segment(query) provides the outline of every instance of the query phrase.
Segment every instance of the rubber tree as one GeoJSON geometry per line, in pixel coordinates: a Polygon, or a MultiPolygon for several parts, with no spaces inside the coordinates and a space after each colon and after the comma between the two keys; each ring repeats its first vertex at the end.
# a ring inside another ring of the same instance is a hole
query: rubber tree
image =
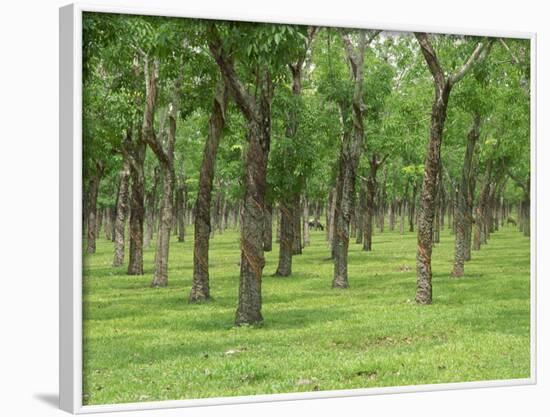
{"type": "Polygon", "coordinates": [[[422,186],[420,209],[418,216],[418,225],[416,267],[417,280],[416,299],[417,304],[432,304],[432,268],[431,264],[433,225],[435,210],[436,182],[440,164],[440,154],[444,128],[450,94],[453,86],[457,84],[476,63],[481,61],[486,56],[483,52],[489,43],[481,41],[477,43],[473,52],[462,67],[449,75],[445,74],[437,55],[426,33],[414,33],[429,70],[433,78],[435,94],[432,107],[430,131],[424,164],[425,168],[422,186]]]}
{"type": "Polygon", "coordinates": [[[303,73],[306,57],[318,29],[310,26],[307,33],[307,42],[295,61],[288,64],[291,75],[291,94],[285,102],[287,106],[285,113],[285,139],[286,145],[281,149],[280,162],[276,167],[284,177],[278,184],[279,194],[280,225],[279,258],[275,276],[290,276],[292,272],[292,261],[293,255],[300,254],[301,250],[300,195],[305,183],[305,178],[303,174],[288,177],[288,173],[297,171],[300,157],[303,153],[301,144],[298,143],[299,123],[301,118],[302,102],[301,98],[303,73]]]}
{"type": "Polygon", "coordinates": [[[263,319],[261,312],[262,301],[261,290],[262,273],[265,265],[264,248],[264,236],[266,201],[266,187],[267,167],[271,141],[271,106],[274,93],[273,72],[289,60],[284,51],[296,49],[288,48],[287,40],[295,43],[298,30],[290,26],[242,25],[225,25],[212,23],[209,27],[208,40],[210,50],[222,74],[223,80],[247,124],[247,149],[245,159],[245,187],[242,211],[240,276],[239,283],[239,298],[235,321],[236,325],[260,323],[263,319]],[[235,53],[242,64],[242,58],[246,58],[248,73],[253,75],[250,88],[236,71],[235,53]],[[229,36],[227,28],[232,28],[229,36]]]}
{"type": "MultiPolygon", "coordinates": [[[[364,109],[363,97],[364,61],[366,48],[380,32],[358,31],[356,40],[357,46],[353,43],[350,33],[342,32],[342,38],[350,70],[350,76],[353,87],[351,114],[352,129],[344,129],[341,146],[335,204],[335,227],[333,247],[334,251],[334,270],[332,288],[348,288],[348,263],[349,229],[352,209],[354,209],[355,187],[359,162],[364,145],[364,129],[363,125],[364,109]]],[[[347,122],[344,116],[342,121],[347,122]]]]}
{"type": "Polygon", "coordinates": [[[211,216],[210,212],[215,164],[220,140],[225,123],[225,115],[227,104],[228,91],[224,83],[220,81],[217,86],[212,105],[211,113],[208,124],[208,133],[204,147],[199,179],[199,187],[195,207],[194,251],[193,256],[193,278],[191,291],[189,297],[191,303],[210,299],[209,270],[209,242],[211,227],[211,216]]]}
{"type": "Polygon", "coordinates": [[[175,178],[174,173],[174,152],[178,111],[178,96],[182,80],[182,72],[176,79],[173,86],[172,100],[168,104],[166,115],[168,122],[167,135],[164,131],[164,125],[159,133],[155,129],[154,119],[157,102],[158,86],[160,63],[159,59],[145,55],[143,59],[143,71],[145,83],[145,101],[142,130],[142,136],[157,157],[159,163],[161,180],[161,199],[159,213],[159,223],[157,236],[154,273],[151,287],[164,287],[168,285],[168,266],[170,239],[173,219],[174,189],[175,178]]]}
{"type": "Polygon", "coordinates": [[[479,138],[482,120],[480,114],[476,113],[473,117],[472,126],[468,135],[461,178],[458,191],[458,198],[456,202],[455,217],[456,228],[455,231],[455,251],[453,272],[452,273],[454,277],[462,277],[464,274],[464,266],[466,258],[467,244],[469,247],[468,227],[471,231],[472,219],[472,214],[470,205],[471,197],[471,187],[472,167],[474,159],[474,151],[479,138]]]}
{"type": "MultiPolygon", "coordinates": [[[[125,238],[126,220],[128,216],[129,200],[130,163],[126,152],[123,152],[123,164],[119,176],[119,183],[116,206],[116,216],[114,224],[114,232],[115,236],[114,243],[114,248],[113,267],[118,267],[124,265],[125,245],[125,238]]],[[[126,149],[129,145],[131,141],[131,131],[127,131],[125,140],[121,148],[126,149]]]]}

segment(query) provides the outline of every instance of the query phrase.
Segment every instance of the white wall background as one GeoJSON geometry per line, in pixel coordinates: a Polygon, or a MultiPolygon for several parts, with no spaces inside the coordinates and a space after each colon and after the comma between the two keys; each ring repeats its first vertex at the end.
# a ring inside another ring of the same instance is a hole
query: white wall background
{"type": "MultiPolygon", "coordinates": [[[[57,409],[58,368],[58,7],[66,3],[59,0],[5,0],[0,13],[0,359],[0,416],[57,416],[65,413],[57,409]]],[[[141,412],[148,416],[214,416],[223,415],[258,416],[358,415],[457,416],[495,415],[502,416],[547,415],[550,405],[550,358],[544,354],[550,352],[548,317],[550,311],[549,244],[544,238],[550,234],[548,218],[549,200],[545,180],[550,180],[548,165],[550,161],[549,147],[543,136],[550,112],[547,92],[550,75],[549,57],[550,26],[544,1],[418,0],[364,1],[338,0],[278,0],[270,2],[256,0],[146,1],[118,0],[118,4],[151,5],[163,9],[184,9],[197,12],[257,13],[266,16],[294,16],[304,19],[355,19],[398,24],[414,24],[472,29],[531,31],[538,33],[538,93],[539,197],[537,209],[539,214],[538,325],[538,386],[533,386],[377,396],[343,399],[318,400],[141,412]]],[[[116,413],[121,417],[130,413],[116,413]]]]}

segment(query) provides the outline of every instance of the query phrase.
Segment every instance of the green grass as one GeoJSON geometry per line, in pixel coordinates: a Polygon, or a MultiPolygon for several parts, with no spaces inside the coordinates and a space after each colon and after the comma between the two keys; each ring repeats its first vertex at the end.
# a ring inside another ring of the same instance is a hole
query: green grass
{"type": "Polygon", "coordinates": [[[84,296],[84,339],[83,404],[99,404],[325,390],[522,378],[530,377],[530,309],[529,240],[509,226],[494,234],[480,252],[474,252],[463,279],[452,279],[453,237],[446,229],[433,254],[434,303],[430,306],[415,305],[415,233],[384,232],[374,234],[372,253],[361,252],[360,245],[350,243],[349,266],[350,290],[331,290],[333,264],[326,259],[328,252],[323,232],[313,232],[311,246],[294,258],[292,278],[272,277],[277,265],[278,247],[267,255],[262,288],[264,325],[256,327],[235,328],[233,324],[237,298],[239,271],[239,234],[232,230],[211,239],[210,271],[211,291],[215,301],[198,305],[186,304],[192,277],[192,239],[182,244],[173,239],[170,250],[169,288],[150,289],[155,245],[145,252],[145,276],[125,276],[126,267],[112,269],[112,243],[101,238],[95,255],[85,256],[83,286],[84,296]]]}

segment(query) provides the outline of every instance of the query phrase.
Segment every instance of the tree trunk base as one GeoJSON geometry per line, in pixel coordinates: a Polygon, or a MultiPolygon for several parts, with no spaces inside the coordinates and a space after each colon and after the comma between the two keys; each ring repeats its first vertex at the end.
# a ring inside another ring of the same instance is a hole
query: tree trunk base
{"type": "Polygon", "coordinates": [[[278,270],[271,276],[276,277],[286,277],[291,276],[291,271],[282,271],[278,270]]]}
{"type": "Polygon", "coordinates": [[[464,269],[457,268],[455,267],[451,273],[452,277],[456,278],[460,278],[464,276],[464,269]]]}
{"type": "Polygon", "coordinates": [[[199,304],[213,301],[213,298],[208,295],[195,293],[191,293],[188,299],[188,303],[191,304],[199,304]]]}
{"type": "Polygon", "coordinates": [[[349,284],[347,280],[346,280],[341,277],[337,277],[333,280],[332,287],[334,289],[347,289],[349,288],[349,284]]]}
{"type": "Polygon", "coordinates": [[[152,283],[151,282],[151,287],[156,288],[162,288],[167,287],[168,284],[167,281],[154,279],[152,283]]]}
{"type": "Polygon", "coordinates": [[[235,324],[236,326],[240,326],[255,325],[260,324],[263,322],[263,318],[261,314],[262,313],[241,312],[237,311],[236,319],[235,320],[235,324]]]}

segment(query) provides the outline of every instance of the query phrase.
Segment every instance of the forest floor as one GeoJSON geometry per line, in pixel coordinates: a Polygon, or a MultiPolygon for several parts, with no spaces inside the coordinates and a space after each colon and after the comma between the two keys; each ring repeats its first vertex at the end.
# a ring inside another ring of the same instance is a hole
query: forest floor
{"type": "Polygon", "coordinates": [[[433,252],[434,304],[420,307],[414,303],[416,233],[383,232],[373,235],[373,252],[364,253],[354,239],[349,244],[349,290],[331,290],[333,263],[327,259],[328,251],[324,232],[313,232],[311,242],[302,255],[294,257],[292,278],[272,277],[277,265],[278,245],[274,243],[273,252],[267,253],[262,286],[264,324],[256,327],[234,327],[239,275],[239,233],[228,231],[211,239],[210,264],[211,292],[215,301],[191,306],[187,302],[192,278],[192,228],[188,229],[189,241],[179,244],[174,236],[170,249],[169,288],[151,289],[154,244],[145,252],[145,276],[125,276],[126,267],[111,268],[113,244],[102,237],[98,242],[96,254],[85,257],[83,323],[84,347],[83,404],[101,404],[391,386],[522,378],[530,377],[530,240],[509,226],[491,236],[489,243],[466,265],[466,277],[459,279],[451,278],[454,238],[447,229],[433,252]]]}

